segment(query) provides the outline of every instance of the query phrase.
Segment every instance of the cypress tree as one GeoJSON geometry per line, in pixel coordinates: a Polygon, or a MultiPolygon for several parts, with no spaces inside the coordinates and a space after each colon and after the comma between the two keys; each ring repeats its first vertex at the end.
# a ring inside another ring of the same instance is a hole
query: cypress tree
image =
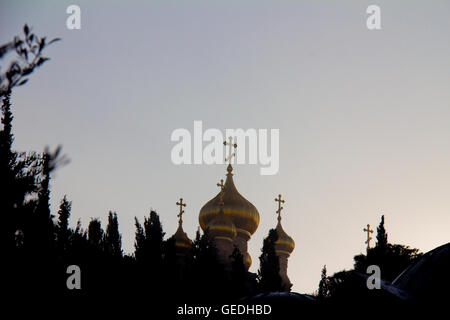
{"type": "MultiPolygon", "coordinates": [[[[103,248],[104,231],[103,231],[100,220],[98,219],[91,219],[91,220],[88,226],[88,241],[90,245],[98,249],[98,250],[102,250],[103,248]]],[[[79,226],[78,224],[77,228],[77,230],[79,226]]]]}
{"type": "Polygon", "coordinates": [[[135,256],[141,278],[138,281],[138,285],[145,288],[145,287],[152,286],[156,292],[163,293],[165,286],[169,284],[169,281],[166,276],[171,271],[163,267],[164,257],[164,249],[166,246],[163,229],[158,215],[155,211],[151,210],[149,217],[144,217],[143,227],[135,216],[136,235],[135,233],[135,256]]]}
{"type": "Polygon", "coordinates": [[[12,126],[13,116],[11,110],[11,104],[10,102],[11,92],[7,92],[3,98],[2,103],[1,112],[2,110],[2,117],[1,122],[3,126],[2,130],[0,132],[0,159],[2,167],[0,168],[4,169],[6,167],[10,168],[15,159],[14,154],[12,151],[12,145],[14,138],[12,132],[12,126]]]}
{"type": "Polygon", "coordinates": [[[243,256],[237,247],[235,247],[230,257],[231,261],[231,271],[230,275],[231,277],[230,286],[230,290],[231,294],[237,298],[241,298],[247,295],[249,291],[247,289],[247,271],[244,262],[243,256]]]}
{"type": "Polygon", "coordinates": [[[72,203],[68,201],[66,195],[65,195],[61,201],[60,206],[58,212],[58,219],[56,227],[57,240],[58,250],[63,250],[67,249],[70,231],[68,226],[72,203]]]}
{"type": "Polygon", "coordinates": [[[213,241],[209,235],[209,230],[207,229],[202,235],[200,232],[200,227],[197,231],[195,240],[193,242],[193,265],[191,271],[190,282],[190,287],[194,289],[193,294],[199,299],[210,302],[222,298],[222,295],[226,293],[226,280],[224,267],[220,263],[217,257],[217,249],[215,246],[213,241]]]}
{"type": "Polygon", "coordinates": [[[260,268],[258,271],[259,283],[260,287],[263,292],[278,291],[282,291],[282,280],[279,271],[280,271],[279,260],[275,252],[275,242],[277,241],[278,237],[277,233],[275,229],[270,229],[268,236],[264,239],[263,244],[262,252],[259,258],[260,262],[260,268]]]}
{"type": "Polygon", "coordinates": [[[158,268],[162,266],[163,256],[163,245],[165,232],[164,234],[162,226],[159,216],[156,212],[152,210],[149,217],[144,217],[144,224],[143,228],[136,217],[135,220],[136,231],[135,238],[135,257],[138,262],[142,262],[146,264],[151,262],[153,268],[158,268]]]}
{"type": "Polygon", "coordinates": [[[57,148],[55,154],[51,154],[47,148],[42,155],[41,160],[41,177],[38,192],[38,198],[34,217],[35,223],[33,227],[33,245],[40,245],[40,250],[45,251],[49,251],[53,249],[55,237],[55,226],[53,220],[54,216],[50,212],[50,178],[51,173],[55,168],[55,161],[59,152],[57,148]]]}
{"type": "Polygon", "coordinates": [[[1,189],[0,196],[0,211],[2,215],[1,219],[4,221],[0,224],[0,230],[1,244],[7,248],[12,249],[14,245],[14,239],[15,225],[12,212],[14,208],[14,201],[15,195],[13,191],[15,187],[13,169],[15,162],[16,156],[12,149],[13,136],[12,131],[12,122],[13,118],[11,110],[10,96],[11,94],[9,90],[3,98],[1,107],[2,115],[1,121],[2,125],[2,129],[0,131],[0,178],[1,189]]]}
{"type": "Polygon", "coordinates": [[[115,211],[114,213],[110,211],[108,215],[108,223],[104,239],[105,249],[106,253],[113,257],[122,257],[122,241],[121,234],[119,233],[117,213],[115,211]]]}
{"type": "Polygon", "coordinates": [[[326,265],[324,265],[324,266],[321,273],[321,279],[319,284],[318,293],[318,297],[319,299],[323,299],[328,297],[330,292],[329,285],[329,278],[328,280],[326,265]]]}
{"type": "Polygon", "coordinates": [[[38,158],[35,153],[27,154],[14,152],[12,148],[14,137],[12,130],[12,122],[14,118],[12,113],[10,99],[11,93],[9,90],[3,98],[1,110],[2,116],[1,120],[2,126],[0,133],[0,210],[2,221],[0,225],[0,242],[4,249],[4,253],[10,252],[16,247],[15,235],[20,235],[25,241],[31,237],[32,232],[25,229],[34,227],[34,223],[30,221],[31,215],[35,208],[35,200],[33,196],[29,201],[24,200],[38,189],[37,180],[38,174],[41,169],[38,162],[38,158]]]}
{"type": "Polygon", "coordinates": [[[384,215],[382,215],[380,224],[379,225],[377,228],[377,237],[376,235],[377,241],[376,246],[381,248],[385,248],[387,246],[388,242],[388,236],[385,229],[384,224],[384,215]]]}
{"type": "Polygon", "coordinates": [[[145,234],[142,226],[136,216],[135,219],[135,225],[136,229],[135,236],[135,240],[134,244],[135,250],[135,256],[136,260],[141,260],[142,258],[143,252],[145,245],[145,234]]]}

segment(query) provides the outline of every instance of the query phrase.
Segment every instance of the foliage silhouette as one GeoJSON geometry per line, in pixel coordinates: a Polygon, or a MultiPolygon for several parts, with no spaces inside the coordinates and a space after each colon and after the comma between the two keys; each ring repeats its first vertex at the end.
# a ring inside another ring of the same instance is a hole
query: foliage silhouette
{"type": "Polygon", "coordinates": [[[282,284],[282,280],[279,271],[280,271],[279,260],[275,252],[275,243],[278,239],[278,235],[275,229],[270,229],[267,237],[263,241],[263,246],[261,250],[261,254],[259,258],[260,262],[260,267],[258,271],[258,274],[260,289],[263,292],[278,291],[283,291],[282,284]]]}
{"type": "Polygon", "coordinates": [[[327,275],[327,271],[326,266],[325,264],[324,266],[321,273],[321,279],[319,283],[318,294],[318,298],[320,299],[324,299],[328,297],[329,297],[330,293],[329,283],[329,279],[327,275]]]}
{"type": "Polygon", "coordinates": [[[329,294],[327,298],[330,301],[342,303],[346,301],[350,301],[363,303],[369,301],[376,303],[399,302],[393,296],[389,295],[383,290],[368,290],[366,282],[368,266],[373,265],[379,266],[381,271],[381,279],[388,283],[393,281],[398,275],[410,265],[414,263],[422,255],[418,249],[412,249],[407,246],[398,244],[391,244],[387,242],[387,234],[384,224],[384,216],[382,216],[381,221],[377,230],[377,245],[373,248],[368,249],[366,255],[362,254],[354,256],[354,270],[336,272],[333,276],[327,277],[329,294]]]}
{"type": "Polygon", "coordinates": [[[123,256],[122,247],[122,239],[121,235],[119,231],[119,227],[117,214],[115,211],[114,213],[110,211],[108,215],[108,223],[104,237],[104,241],[105,249],[106,253],[112,257],[119,258],[123,256]]]}
{"type": "Polygon", "coordinates": [[[376,235],[377,241],[376,246],[382,248],[386,247],[388,243],[388,236],[385,229],[384,224],[384,215],[382,215],[380,223],[378,227],[377,228],[377,237],[376,235]]]}
{"type": "Polygon", "coordinates": [[[28,76],[36,69],[51,59],[42,55],[43,51],[48,45],[61,40],[60,38],[55,38],[47,42],[46,37],[38,37],[26,23],[23,28],[23,36],[15,36],[13,40],[7,43],[0,45],[0,59],[4,58],[8,53],[13,52],[15,53],[15,57],[10,61],[8,69],[5,73],[0,73],[0,97],[9,94],[14,87],[24,85],[29,80],[28,76]]]}
{"type": "Polygon", "coordinates": [[[382,271],[381,274],[381,278],[389,282],[391,282],[405,269],[423,255],[417,249],[399,244],[390,244],[387,240],[387,233],[384,226],[385,219],[383,214],[378,228],[377,229],[377,243],[375,247],[368,249],[366,255],[362,254],[354,256],[354,269],[359,272],[366,273],[367,267],[371,265],[378,265],[382,271]]]}

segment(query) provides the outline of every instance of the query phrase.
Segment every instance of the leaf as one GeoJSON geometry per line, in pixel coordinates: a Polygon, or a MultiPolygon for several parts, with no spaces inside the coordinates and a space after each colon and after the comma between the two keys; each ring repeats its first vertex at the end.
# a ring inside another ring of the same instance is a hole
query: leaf
{"type": "Polygon", "coordinates": [[[23,76],[24,76],[32,73],[33,69],[29,67],[24,69],[23,68],[22,75],[23,76]]]}
{"type": "Polygon", "coordinates": [[[49,41],[48,45],[49,45],[55,42],[60,41],[61,41],[61,38],[56,38],[52,39],[51,41],[49,41]]]}
{"type": "Polygon", "coordinates": [[[17,61],[13,61],[10,66],[9,69],[9,71],[15,73],[19,73],[21,72],[21,68],[17,61]]]}
{"type": "Polygon", "coordinates": [[[44,57],[40,57],[36,63],[37,66],[41,66],[45,61],[50,60],[50,58],[44,57]]]}
{"type": "Polygon", "coordinates": [[[17,48],[21,45],[23,44],[23,39],[22,41],[19,37],[15,36],[14,39],[14,46],[17,48]]]}
{"type": "Polygon", "coordinates": [[[46,37],[44,37],[40,39],[39,46],[39,51],[37,52],[41,52],[44,48],[46,44],[46,37]]]}
{"type": "Polygon", "coordinates": [[[28,51],[26,49],[22,49],[21,51],[21,55],[26,59],[24,60],[28,60],[28,51]]]}
{"type": "Polygon", "coordinates": [[[28,81],[28,77],[27,79],[25,79],[21,81],[17,84],[17,86],[21,86],[27,82],[28,81]]]}
{"type": "Polygon", "coordinates": [[[8,52],[12,47],[12,43],[11,42],[0,46],[0,58],[8,52]]]}

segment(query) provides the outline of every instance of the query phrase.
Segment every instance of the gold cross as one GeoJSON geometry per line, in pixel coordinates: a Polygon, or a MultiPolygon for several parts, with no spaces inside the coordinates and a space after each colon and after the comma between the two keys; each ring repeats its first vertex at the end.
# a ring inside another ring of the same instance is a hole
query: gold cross
{"type": "Polygon", "coordinates": [[[367,232],[367,240],[365,242],[367,245],[367,250],[371,249],[370,248],[370,240],[372,240],[371,236],[370,238],[370,233],[373,233],[373,230],[370,229],[370,224],[367,224],[367,229],[365,228],[362,229],[364,230],[362,231],[367,232]]]}
{"type": "Polygon", "coordinates": [[[282,220],[281,219],[281,211],[283,210],[282,203],[286,203],[284,202],[286,201],[281,199],[281,194],[279,194],[277,199],[276,197],[275,200],[277,203],[278,201],[278,210],[276,212],[278,215],[278,221],[282,220]]]}
{"type": "Polygon", "coordinates": [[[179,220],[180,225],[182,222],[182,214],[184,213],[183,206],[186,207],[186,203],[183,203],[183,199],[181,197],[179,202],[176,202],[176,205],[180,206],[180,210],[178,215],[176,216],[180,219],[179,220]]]}
{"type": "Polygon", "coordinates": [[[231,166],[231,161],[233,156],[236,156],[236,153],[234,152],[232,152],[232,147],[237,148],[237,145],[235,141],[234,145],[232,141],[234,139],[231,136],[227,139],[229,139],[229,142],[225,141],[224,142],[223,144],[226,146],[228,145],[229,147],[229,153],[227,157],[226,156],[225,161],[228,161],[231,166]]]}

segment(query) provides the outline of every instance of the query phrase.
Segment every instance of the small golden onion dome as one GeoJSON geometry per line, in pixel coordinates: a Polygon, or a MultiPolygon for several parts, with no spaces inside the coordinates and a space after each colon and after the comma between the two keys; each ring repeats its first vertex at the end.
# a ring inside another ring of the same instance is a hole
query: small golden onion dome
{"type": "Polygon", "coordinates": [[[183,231],[182,225],[180,222],[177,230],[173,237],[175,241],[176,253],[178,255],[186,255],[188,251],[192,248],[192,241],[188,238],[187,234],[183,231]]]}
{"type": "Polygon", "coordinates": [[[212,238],[215,238],[231,240],[235,238],[236,234],[236,228],[234,224],[222,213],[224,212],[220,212],[213,220],[208,226],[208,231],[212,238]]]}
{"type": "Polygon", "coordinates": [[[277,233],[278,237],[277,241],[275,243],[275,251],[277,255],[287,255],[289,256],[295,248],[295,244],[294,240],[283,230],[280,220],[282,219],[279,219],[276,228],[277,233]]]}
{"type": "MultiPolygon", "coordinates": [[[[223,211],[226,217],[228,217],[235,226],[238,232],[246,233],[249,236],[255,232],[259,224],[260,217],[258,211],[255,206],[243,197],[237,190],[234,184],[232,171],[233,169],[231,165],[228,165],[227,171],[228,171],[226,180],[223,191],[223,203],[224,201],[223,211]]],[[[199,222],[202,229],[205,230],[215,218],[219,215],[221,199],[221,191],[216,196],[205,204],[201,209],[199,215],[199,222]]]]}

